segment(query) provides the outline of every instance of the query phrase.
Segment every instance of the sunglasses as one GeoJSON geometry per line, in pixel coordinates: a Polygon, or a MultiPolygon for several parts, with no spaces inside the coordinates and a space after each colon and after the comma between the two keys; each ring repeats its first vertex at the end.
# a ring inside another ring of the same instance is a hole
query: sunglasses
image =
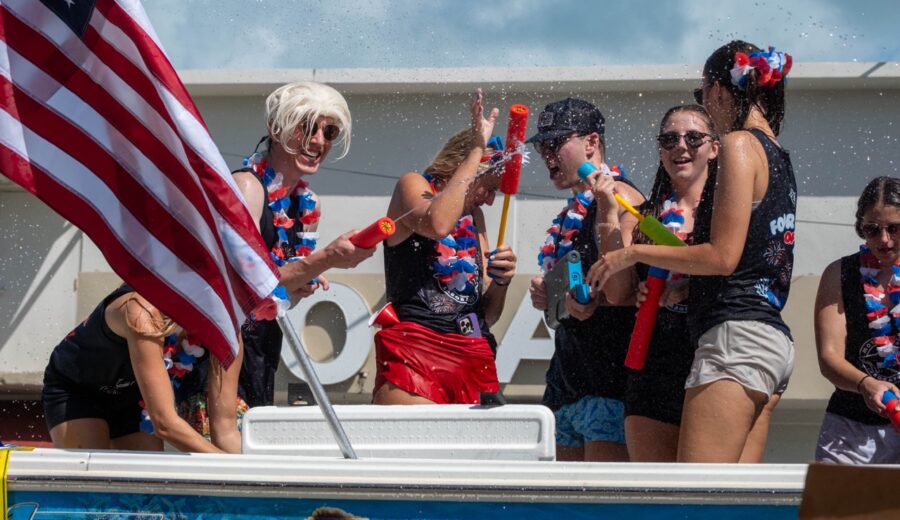
{"type": "Polygon", "coordinates": [[[703,99],[704,97],[702,88],[695,88],[693,91],[693,96],[695,100],[698,105],[703,105],[703,99]]]}
{"type": "Polygon", "coordinates": [[[574,134],[572,135],[568,135],[542,141],[535,142],[534,145],[535,150],[541,155],[548,153],[556,154],[561,147],[573,137],[581,137],[581,134],[574,134]]]}
{"type": "Polygon", "coordinates": [[[893,223],[882,225],[875,223],[863,223],[860,228],[864,237],[868,239],[873,239],[881,236],[882,230],[886,230],[892,238],[896,238],[900,232],[900,223],[893,223]]]}
{"type": "MultiPolygon", "coordinates": [[[[334,124],[329,124],[324,126],[322,130],[324,138],[328,141],[333,141],[339,136],[341,131],[340,127],[334,124]]],[[[316,135],[319,129],[318,123],[314,123],[311,128],[309,135],[312,136],[316,135]]],[[[301,128],[305,129],[309,127],[305,123],[301,124],[301,128]]]]}
{"type": "Polygon", "coordinates": [[[682,134],[673,131],[664,133],[657,136],[657,140],[660,148],[667,150],[671,150],[675,148],[683,136],[687,146],[693,149],[697,149],[707,141],[707,138],[711,138],[710,134],[692,130],[682,134]]]}

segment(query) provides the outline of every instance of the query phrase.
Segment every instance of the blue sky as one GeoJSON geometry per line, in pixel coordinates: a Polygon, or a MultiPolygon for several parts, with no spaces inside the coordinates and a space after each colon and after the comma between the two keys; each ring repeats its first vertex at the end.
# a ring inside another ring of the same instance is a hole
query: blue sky
{"type": "Polygon", "coordinates": [[[464,0],[355,0],[305,1],[295,0],[144,0],[145,9],[176,68],[184,69],[248,68],[441,67],[506,67],[702,63],[709,52],[726,41],[739,37],[760,45],[774,45],[793,54],[796,61],[900,61],[900,40],[895,33],[900,24],[900,8],[895,1],[850,2],[833,0],[759,1],[734,2],[707,0],[684,1],[496,0],[487,3],[464,0]]]}

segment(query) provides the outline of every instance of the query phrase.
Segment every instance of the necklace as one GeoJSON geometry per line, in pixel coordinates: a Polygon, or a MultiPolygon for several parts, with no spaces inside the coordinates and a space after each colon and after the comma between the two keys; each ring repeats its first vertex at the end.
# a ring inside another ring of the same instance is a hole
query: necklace
{"type": "MultiPolygon", "coordinates": [[[[163,360],[173,389],[178,389],[184,376],[192,371],[198,361],[206,354],[206,350],[201,346],[190,341],[190,338],[186,337],[179,343],[177,334],[171,334],[165,337],[163,348],[163,360]]],[[[140,430],[152,435],[155,431],[145,403],[142,399],[139,404],[142,409],[140,425],[140,430]]]]}
{"type": "Polygon", "coordinates": [[[879,354],[883,359],[883,367],[887,368],[898,364],[897,357],[896,332],[900,327],[900,265],[896,264],[891,266],[892,275],[887,287],[887,295],[892,306],[890,310],[884,305],[885,291],[879,287],[878,276],[882,268],[875,256],[871,252],[867,246],[861,245],[859,254],[860,270],[869,328],[879,354]]]}
{"type": "Polygon", "coordinates": [[[278,267],[305,258],[315,249],[319,234],[315,232],[302,232],[303,226],[310,226],[318,222],[320,214],[314,193],[308,188],[308,183],[300,180],[293,192],[289,192],[289,187],[283,185],[283,175],[272,168],[263,154],[257,152],[244,159],[244,165],[261,178],[268,193],[268,206],[274,212],[273,222],[276,232],[277,238],[269,253],[278,267]],[[293,198],[297,201],[299,218],[291,218],[288,214],[292,204],[293,198]],[[298,240],[292,247],[289,235],[292,231],[296,233],[298,240]],[[294,231],[299,221],[301,225],[299,230],[294,231]]]}
{"type": "MultiPolygon", "coordinates": [[[[452,232],[443,238],[435,242],[435,259],[432,265],[438,280],[443,287],[461,294],[470,294],[474,292],[478,282],[477,245],[478,240],[473,217],[467,214],[458,219],[452,232]]],[[[433,193],[437,193],[433,176],[426,173],[424,177],[429,183],[433,193]]]]}
{"type": "MultiPolygon", "coordinates": [[[[552,222],[551,227],[547,229],[547,236],[542,244],[537,258],[539,266],[544,274],[548,273],[558,261],[574,248],[574,239],[580,235],[589,206],[594,202],[594,196],[589,188],[567,200],[567,205],[552,222]]],[[[616,165],[610,167],[603,163],[599,169],[605,174],[624,177],[624,170],[616,165]]]]}

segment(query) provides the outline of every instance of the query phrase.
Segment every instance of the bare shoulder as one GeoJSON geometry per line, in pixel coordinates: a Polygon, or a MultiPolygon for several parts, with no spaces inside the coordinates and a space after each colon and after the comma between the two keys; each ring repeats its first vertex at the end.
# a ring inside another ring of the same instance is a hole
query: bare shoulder
{"type": "Polygon", "coordinates": [[[834,300],[837,297],[841,297],[841,269],[842,259],[837,259],[829,264],[824,270],[820,279],[818,290],[818,299],[834,300]]]}
{"type": "Polygon", "coordinates": [[[251,172],[242,171],[233,174],[233,177],[241,193],[247,198],[255,194],[261,194],[263,189],[262,185],[257,176],[251,172]]]}
{"type": "Polygon", "coordinates": [[[630,184],[621,180],[616,180],[615,185],[615,190],[632,205],[637,205],[643,203],[645,199],[643,195],[640,191],[630,184]]]}
{"type": "Polygon", "coordinates": [[[398,189],[403,191],[410,190],[420,190],[423,188],[429,188],[429,183],[424,176],[416,172],[407,172],[400,177],[397,184],[398,189]]]}

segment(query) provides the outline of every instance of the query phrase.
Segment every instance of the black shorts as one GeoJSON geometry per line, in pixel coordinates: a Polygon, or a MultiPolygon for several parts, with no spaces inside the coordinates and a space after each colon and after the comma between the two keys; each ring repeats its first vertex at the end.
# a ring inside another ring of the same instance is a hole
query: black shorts
{"type": "Polygon", "coordinates": [[[141,396],[136,383],[117,390],[115,394],[106,393],[93,388],[86,388],[70,381],[49,365],[45,371],[42,399],[48,430],[64,422],[77,419],[92,418],[104,420],[108,425],[110,438],[113,439],[140,432],[141,410],[139,403],[141,396]]]}
{"type": "Polygon", "coordinates": [[[695,350],[684,335],[680,338],[669,336],[670,341],[662,342],[654,341],[650,346],[644,368],[642,371],[629,370],[625,396],[625,417],[632,415],[640,416],[674,425],[680,425],[685,395],[685,382],[690,372],[695,350]]]}

